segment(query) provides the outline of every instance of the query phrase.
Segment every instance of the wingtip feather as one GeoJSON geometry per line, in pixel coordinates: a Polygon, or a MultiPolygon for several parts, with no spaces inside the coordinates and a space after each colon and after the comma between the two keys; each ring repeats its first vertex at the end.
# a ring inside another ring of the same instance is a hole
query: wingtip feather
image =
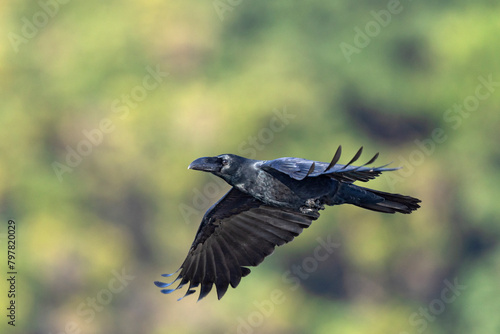
{"type": "Polygon", "coordinates": [[[342,150],[342,146],[340,144],[335,154],[327,168],[326,168],[324,172],[326,172],[330,169],[339,161],[341,154],[342,150]]]}
{"type": "Polygon", "coordinates": [[[363,150],[363,146],[360,147],[360,148],[352,159],[343,167],[341,168],[344,169],[346,168],[353,163],[358,160],[363,150]]]}
{"type": "Polygon", "coordinates": [[[168,286],[172,285],[175,281],[168,283],[161,282],[159,281],[155,281],[154,283],[157,287],[162,288],[168,287],[168,286]]]}
{"type": "Polygon", "coordinates": [[[170,277],[176,274],[181,268],[179,268],[179,269],[174,272],[175,273],[167,274],[163,274],[160,276],[165,277],[170,277]]]}
{"type": "Polygon", "coordinates": [[[162,288],[161,293],[165,294],[169,294],[177,290],[177,288],[173,289],[163,289],[162,288]]]}

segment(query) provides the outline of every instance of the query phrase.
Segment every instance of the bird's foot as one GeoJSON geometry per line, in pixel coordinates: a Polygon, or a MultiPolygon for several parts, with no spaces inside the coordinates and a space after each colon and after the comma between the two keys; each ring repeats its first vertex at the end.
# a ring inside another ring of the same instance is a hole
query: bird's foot
{"type": "Polygon", "coordinates": [[[306,199],[305,205],[300,208],[301,212],[306,214],[309,213],[316,212],[319,210],[324,210],[325,208],[323,204],[321,203],[319,199],[308,199],[307,201],[306,199]]]}
{"type": "Polygon", "coordinates": [[[301,213],[308,215],[308,214],[317,213],[318,211],[319,210],[315,209],[305,206],[301,206],[300,209],[301,213]]]}

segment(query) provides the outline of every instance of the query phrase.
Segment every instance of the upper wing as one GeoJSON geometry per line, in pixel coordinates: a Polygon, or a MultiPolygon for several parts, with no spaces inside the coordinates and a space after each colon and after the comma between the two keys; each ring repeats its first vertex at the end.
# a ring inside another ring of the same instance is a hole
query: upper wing
{"type": "Polygon", "coordinates": [[[341,181],[348,182],[361,181],[365,182],[378,176],[384,171],[392,171],[400,168],[384,168],[388,165],[377,167],[366,167],[377,159],[378,153],[368,162],[361,166],[352,166],[351,164],[357,160],[361,154],[363,147],[361,147],[351,161],[345,165],[337,164],[341,154],[341,146],[339,146],[330,164],[321,162],[298,158],[281,158],[264,162],[260,167],[264,169],[273,169],[286,174],[297,180],[302,180],[307,177],[314,177],[322,175],[326,175],[341,181]]]}
{"type": "MultiPolygon", "coordinates": [[[[189,282],[188,292],[182,298],[195,292],[194,288],[201,284],[199,300],[206,296],[215,284],[219,300],[227,290],[229,283],[234,289],[239,283],[241,278],[249,274],[251,270],[244,266],[256,266],[262,262],[264,258],[273,252],[274,248],[290,241],[302,232],[303,228],[307,228],[317,216],[311,216],[285,209],[269,206],[246,194],[233,188],[209,209],[203,218],[193,243],[185,260],[179,269],[180,273],[172,283],[154,282],[158,287],[165,288],[181,278],[179,285],[174,289],[163,289],[162,293],[170,293],[182,287],[189,282]]],[[[174,274],[165,274],[165,278],[174,274]]]]}

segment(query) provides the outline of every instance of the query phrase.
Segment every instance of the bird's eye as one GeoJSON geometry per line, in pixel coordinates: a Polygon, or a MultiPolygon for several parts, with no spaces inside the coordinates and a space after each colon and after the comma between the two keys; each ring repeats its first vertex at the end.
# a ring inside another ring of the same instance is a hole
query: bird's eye
{"type": "Polygon", "coordinates": [[[223,166],[227,166],[229,163],[227,159],[222,159],[222,164],[223,166]]]}

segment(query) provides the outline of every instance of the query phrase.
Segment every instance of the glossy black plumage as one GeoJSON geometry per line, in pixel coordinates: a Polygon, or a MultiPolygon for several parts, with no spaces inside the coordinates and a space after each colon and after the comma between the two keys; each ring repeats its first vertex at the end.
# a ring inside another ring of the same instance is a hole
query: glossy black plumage
{"type": "MultiPolygon", "coordinates": [[[[350,162],[345,165],[337,164],[341,154],[340,145],[331,162],[327,163],[297,158],[283,158],[267,161],[253,160],[229,154],[196,159],[188,168],[197,170],[208,171],[220,177],[234,187],[209,209],[204,216],[192,245],[185,260],[179,269],[177,278],[172,283],[154,282],[165,293],[171,293],[189,284],[184,297],[196,292],[195,288],[200,287],[199,300],[208,295],[215,284],[219,300],[225,294],[229,286],[235,288],[250,271],[247,267],[258,265],[279,246],[291,241],[320,216],[319,212],[325,205],[352,204],[366,209],[387,213],[410,213],[418,208],[420,200],[409,196],[388,193],[357,186],[351,183],[358,181],[367,181],[374,178],[384,171],[392,171],[398,168],[372,167],[365,167],[378,157],[378,153],[363,166],[351,166],[361,155],[362,147],[350,162]],[[167,288],[179,280],[179,284],[174,288],[167,288]]],[[[174,274],[162,275],[168,277],[174,274]]]]}

